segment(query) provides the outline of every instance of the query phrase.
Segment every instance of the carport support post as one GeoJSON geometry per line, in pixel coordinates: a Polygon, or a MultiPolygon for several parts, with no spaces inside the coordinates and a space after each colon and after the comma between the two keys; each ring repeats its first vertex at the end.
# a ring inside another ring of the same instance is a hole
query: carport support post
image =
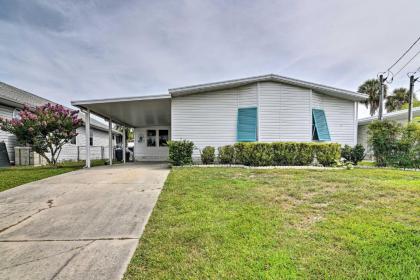
{"type": "Polygon", "coordinates": [[[112,121],[110,117],[109,120],[109,165],[112,165],[113,149],[112,132],[112,121]]]}
{"type": "Polygon", "coordinates": [[[85,166],[86,168],[90,168],[91,167],[90,152],[90,109],[88,109],[85,113],[85,131],[86,149],[86,161],[85,166]]]}
{"type": "Polygon", "coordinates": [[[126,151],[125,153],[126,149],[126,129],[127,128],[123,127],[122,145],[123,151],[123,163],[126,163],[126,151]]]}

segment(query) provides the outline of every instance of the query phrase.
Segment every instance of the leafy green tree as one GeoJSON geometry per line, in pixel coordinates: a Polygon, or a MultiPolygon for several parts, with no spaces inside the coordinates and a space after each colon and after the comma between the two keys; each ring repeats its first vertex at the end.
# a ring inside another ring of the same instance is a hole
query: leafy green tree
{"type": "MultiPolygon", "coordinates": [[[[388,112],[392,112],[397,110],[401,110],[406,103],[408,108],[409,98],[409,91],[405,88],[396,88],[398,89],[394,89],[393,94],[388,96],[386,102],[385,106],[388,112]]],[[[413,101],[416,101],[415,97],[413,101]]]]}
{"type": "MultiPolygon", "coordinates": [[[[361,102],[366,105],[366,108],[370,108],[370,115],[373,116],[379,108],[380,86],[380,82],[376,79],[372,79],[365,81],[363,84],[359,86],[358,91],[358,92],[367,94],[368,96],[368,100],[361,102]]],[[[388,86],[384,85],[384,98],[386,98],[387,94],[387,87],[388,86]]]]}
{"type": "MultiPolygon", "coordinates": [[[[420,100],[414,99],[413,102],[413,107],[420,107],[420,100]]],[[[409,105],[410,104],[406,103],[402,105],[401,109],[408,109],[409,105]]]]}
{"type": "Polygon", "coordinates": [[[83,125],[83,121],[78,116],[78,111],[70,110],[61,105],[49,103],[45,105],[37,107],[33,109],[25,106],[19,114],[19,118],[11,120],[0,118],[0,129],[15,135],[20,144],[31,146],[34,151],[47,160],[48,164],[56,165],[59,156],[63,146],[70,141],[73,137],[77,136],[76,129],[83,125]]]}

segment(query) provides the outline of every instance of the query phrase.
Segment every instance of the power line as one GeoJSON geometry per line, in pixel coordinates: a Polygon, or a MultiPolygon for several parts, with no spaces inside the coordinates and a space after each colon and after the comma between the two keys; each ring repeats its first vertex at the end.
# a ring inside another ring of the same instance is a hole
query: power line
{"type": "MultiPolygon", "coordinates": [[[[409,63],[414,60],[414,58],[418,57],[416,56],[420,54],[420,49],[406,64],[403,64],[405,65],[401,67],[400,70],[399,70],[392,76],[396,77],[409,63]]],[[[417,73],[417,70],[416,71],[417,73]]]]}
{"type": "Polygon", "coordinates": [[[388,71],[390,71],[404,56],[413,48],[416,43],[420,41],[420,35],[415,42],[398,58],[387,70],[388,71]]]}

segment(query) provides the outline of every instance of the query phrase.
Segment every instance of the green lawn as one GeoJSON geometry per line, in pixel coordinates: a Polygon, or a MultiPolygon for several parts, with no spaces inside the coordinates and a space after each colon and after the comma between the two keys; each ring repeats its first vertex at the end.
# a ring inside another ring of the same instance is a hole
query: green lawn
{"type": "MultiPolygon", "coordinates": [[[[43,166],[41,167],[28,167],[24,166],[18,167],[14,167],[0,168],[0,192],[23,184],[38,180],[57,175],[83,168],[85,161],[80,161],[78,162],[68,162],[60,164],[58,167],[43,166]]],[[[92,166],[105,164],[105,160],[92,160],[92,166]]]]}
{"type": "Polygon", "coordinates": [[[125,279],[315,279],[417,279],[420,274],[420,223],[420,172],[377,169],[331,170],[264,170],[233,168],[178,168],[171,172],[138,247],[125,275],[125,279]]]}

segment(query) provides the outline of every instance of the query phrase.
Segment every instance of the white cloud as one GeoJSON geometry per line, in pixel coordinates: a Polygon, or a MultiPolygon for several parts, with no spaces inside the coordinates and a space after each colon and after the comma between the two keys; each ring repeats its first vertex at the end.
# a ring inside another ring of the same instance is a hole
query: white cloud
{"type": "MultiPolygon", "coordinates": [[[[70,100],[163,93],[170,87],[269,73],[274,73],[355,90],[360,83],[388,67],[418,35],[414,29],[419,25],[418,13],[420,1],[364,1],[360,0],[324,1],[162,1],[32,1],[30,6],[27,1],[0,1],[0,5],[5,9],[0,15],[0,79],[51,99],[68,105],[70,100]]],[[[406,85],[407,80],[404,73],[394,82],[395,86],[406,85]]],[[[412,70],[420,65],[420,56],[406,70],[412,70]]]]}

